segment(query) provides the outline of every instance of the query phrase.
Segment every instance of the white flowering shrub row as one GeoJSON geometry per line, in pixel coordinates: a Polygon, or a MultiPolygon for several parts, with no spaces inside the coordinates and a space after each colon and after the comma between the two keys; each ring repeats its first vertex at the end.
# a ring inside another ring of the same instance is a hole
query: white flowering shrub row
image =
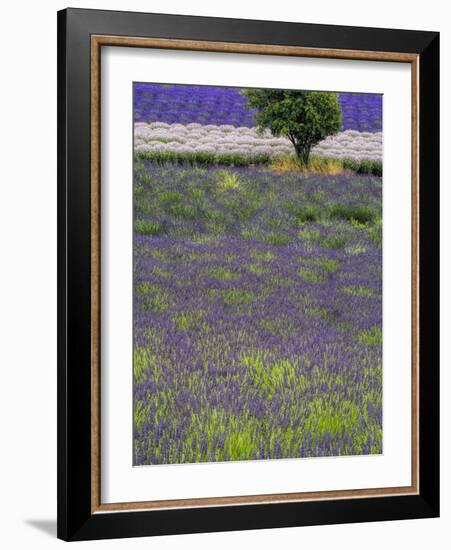
{"type": "Polygon", "coordinates": [[[312,151],[318,156],[337,158],[349,158],[359,160],[367,159],[370,160],[382,160],[383,145],[382,144],[382,132],[373,133],[367,132],[360,132],[353,130],[348,130],[328,137],[317,145],[312,151]]]}
{"type": "MultiPolygon", "coordinates": [[[[260,154],[272,157],[293,154],[293,147],[287,138],[275,137],[268,131],[259,134],[254,128],[242,127],[237,128],[231,125],[204,125],[193,123],[186,125],[160,122],[148,123],[135,123],[134,132],[134,147],[136,152],[150,153],[163,152],[186,153],[204,152],[219,153],[227,153],[253,156],[260,154]]],[[[332,158],[346,158],[358,160],[382,160],[382,132],[373,133],[348,130],[326,138],[311,150],[314,155],[332,158]]]]}

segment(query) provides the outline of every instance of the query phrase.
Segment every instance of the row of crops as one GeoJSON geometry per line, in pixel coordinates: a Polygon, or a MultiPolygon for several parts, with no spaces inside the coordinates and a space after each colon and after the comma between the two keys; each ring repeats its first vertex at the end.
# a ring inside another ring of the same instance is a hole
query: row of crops
{"type": "MultiPolygon", "coordinates": [[[[188,124],[192,123],[220,125],[231,125],[237,127],[253,127],[255,123],[254,118],[255,110],[248,108],[246,100],[239,88],[206,86],[171,85],[140,83],[134,83],[134,114],[136,122],[159,122],[188,124]]],[[[342,111],[342,130],[356,130],[360,132],[382,132],[382,96],[378,94],[348,93],[339,93],[339,99],[342,111]]]]}
{"type": "MultiPolygon", "coordinates": [[[[222,156],[237,155],[256,160],[276,157],[282,155],[289,155],[293,153],[293,146],[286,137],[273,137],[270,132],[258,133],[256,129],[243,126],[221,125],[190,123],[186,125],[175,123],[157,122],[149,123],[137,122],[134,129],[134,146],[137,153],[145,157],[152,154],[160,156],[164,153],[177,153],[181,155],[191,155],[195,153],[214,154],[222,156]]],[[[328,137],[313,148],[312,153],[317,156],[330,158],[378,161],[382,160],[382,133],[360,132],[353,130],[347,130],[336,135],[328,137]]]]}

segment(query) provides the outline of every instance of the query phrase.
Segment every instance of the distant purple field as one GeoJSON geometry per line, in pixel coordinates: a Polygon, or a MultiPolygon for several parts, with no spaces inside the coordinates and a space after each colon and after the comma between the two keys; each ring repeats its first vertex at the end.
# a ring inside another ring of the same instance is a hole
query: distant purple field
{"type": "MultiPolygon", "coordinates": [[[[159,122],[187,124],[192,123],[221,125],[228,124],[235,126],[254,127],[254,110],[248,108],[245,99],[238,88],[205,86],[170,85],[139,83],[134,83],[134,115],[137,122],[159,122]]],[[[339,98],[342,110],[343,122],[342,129],[374,132],[382,130],[382,95],[376,94],[340,93],[339,98]]]]}

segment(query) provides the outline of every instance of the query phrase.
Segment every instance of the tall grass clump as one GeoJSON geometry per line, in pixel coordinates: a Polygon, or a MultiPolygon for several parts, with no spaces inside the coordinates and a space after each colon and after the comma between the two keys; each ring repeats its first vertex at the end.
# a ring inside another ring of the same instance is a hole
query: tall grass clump
{"type": "Polygon", "coordinates": [[[220,170],[217,174],[219,179],[218,183],[218,187],[222,190],[232,190],[239,189],[241,183],[238,175],[234,173],[227,170],[220,170]]]}
{"type": "Polygon", "coordinates": [[[343,172],[344,170],[343,162],[339,159],[312,156],[307,164],[303,164],[297,156],[293,155],[282,155],[274,158],[269,165],[271,169],[277,172],[298,172],[306,175],[310,173],[317,174],[335,175],[343,172]]]}
{"type": "Polygon", "coordinates": [[[368,238],[372,240],[378,247],[382,246],[383,233],[382,228],[382,218],[380,217],[378,218],[377,218],[373,225],[369,227],[366,231],[368,238]]]}
{"type": "Polygon", "coordinates": [[[136,232],[142,235],[155,236],[160,235],[164,233],[164,225],[159,222],[154,222],[144,219],[140,219],[135,221],[134,227],[136,232]]]}
{"type": "Polygon", "coordinates": [[[314,222],[320,220],[321,216],[321,209],[317,206],[313,206],[309,205],[305,206],[298,206],[290,204],[286,204],[288,209],[295,217],[298,223],[303,224],[309,222],[314,222]]]}
{"type": "Polygon", "coordinates": [[[376,219],[377,213],[375,209],[368,205],[349,205],[337,203],[331,205],[329,210],[331,219],[341,219],[347,221],[355,221],[364,225],[372,222],[376,219]]]}

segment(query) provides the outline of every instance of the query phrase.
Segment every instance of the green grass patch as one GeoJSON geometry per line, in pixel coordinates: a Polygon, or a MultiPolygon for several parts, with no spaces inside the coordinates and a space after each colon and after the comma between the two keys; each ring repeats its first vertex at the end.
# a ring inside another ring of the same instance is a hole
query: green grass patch
{"type": "Polygon", "coordinates": [[[310,206],[298,207],[287,205],[288,210],[294,215],[296,219],[299,224],[303,224],[309,222],[313,222],[318,221],[321,217],[321,209],[316,206],[310,206]]]}
{"type": "Polygon", "coordinates": [[[158,380],[159,374],[156,363],[157,363],[157,359],[155,355],[151,353],[147,349],[143,348],[135,348],[134,351],[133,370],[134,372],[134,383],[144,382],[150,374],[158,380]]]}
{"type": "Polygon", "coordinates": [[[170,208],[174,205],[183,202],[183,196],[181,193],[174,191],[164,191],[159,193],[157,199],[160,204],[163,208],[170,208]]]}
{"type": "Polygon", "coordinates": [[[260,395],[268,400],[270,400],[276,391],[290,384],[291,380],[295,381],[296,375],[296,365],[287,359],[281,359],[275,362],[269,361],[263,352],[259,351],[241,355],[241,363],[250,373],[250,377],[254,385],[258,387],[260,395]]]}
{"type": "Polygon", "coordinates": [[[224,268],[220,266],[214,266],[207,270],[208,275],[215,278],[219,280],[231,280],[240,278],[240,274],[230,270],[224,268]]]}
{"type": "Polygon", "coordinates": [[[301,229],[298,234],[299,237],[304,241],[310,244],[318,244],[321,239],[322,236],[320,231],[316,229],[308,228],[304,228],[306,229],[301,229]]]}
{"type": "Polygon", "coordinates": [[[330,320],[332,316],[330,312],[325,308],[312,306],[306,306],[304,309],[304,314],[309,316],[312,317],[318,317],[325,320],[330,320]]]}
{"type": "Polygon", "coordinates": [[[227,170],[221,170],[217,172],[218,180],[218,188],[221,190],[236,190],[240,188],[241,182],[239,176],[236,174],[227,170]]]}
{"type": "Polygon", "coordinates": [[[192,205],[183,203],[178,203],[180,204],[175,204],[170,207],[169,211],[173,216],[185,219],[192,220],[199,218],[200,214],[196,208],[192,205]]]}
{"type": "Polygon", "coordinates": [[[279,232],[272,232],[264,236],[264,240],[269,244],[276,246],[284,246],[290,243],[290,238],[287,234],[279,232]]]}
{"type": "Polygon", "coordinates": [[[329,207],[329,214],[332,219],[340,219],[348,221],[353,221],[363,225],[373,222],[377,216],[376,210],[370,206],[366,205],[354,205],[334,204],[329,207]]]}
{"type": "Polygon", "coordinates": [[[258,275],[270,272],[270,268],[261,264],[249,264],[247,268],[251,273],[258,274],[258,275]]]}
{"type": "Polygon", "coordinates": [[[185,331],[191,328],[198,323],[203,319],[204,313],[202,310],[197,310],[193,311],[189,311],[181,312],[176,314],[172,317],[172,321],[176,327],[177,331],[185,331]]]}
{"type": "Polygon", "coordinates": [[[172,300],[169,291],[160,285],[146,282],[147,283],[142,283],[136,287],[136,293],[141,297],[140,304],[141,308],[147,311],[151,311],[154,313],[161,313],[167,310],[172,304],[172,300]]]}
{"type": "Polygon", "coordinates": [[[174,216],[186,219],[196,219],[199,215],[198,209],[194,206],[186,202],[186,197],[182,194],[178,192],[168,190],[170,191],[164,191],[158,194],[157,200],[158,202],[165,212],[174,216]]]}
{"type": "Polygon", "coordinates": [[[276,258],[277,258],[277,256],[274,252],[268,251],[263,251],[253,250],[255,251],[251,251],[251,255],[255,258],[260,261],[270,261],[276,258]]]}
{"type": "Polygon", "coordinates": [[[242,289],[236,288],[231,289],[213,289],[207,292],[211,295],[218,298],[223,303],[229,306],[236,307],[247,306],[256,299],[256,295],[252,292],[242,289]]]}
{"type": "Polygon", "coordinates": [[[345,252],[350,255],[358,255],[366,252],[366,247],[362,245],[358,244],[354,245],[349,245],[345,248],[345,252]]]}
{"type": "Polygon", "coordinates": [[[163,223],[150,221],[148,220],[141,219],[136,221],[134,227],[136,232],[142,235],[153,236],[158,236],[164,234],[164,227],[163,223]]]}
{"type": "Polygon", "coordinates": [[[377,218],[374,224],[366,230],[366,233],[369,239],[375,244],[380,247],[382,245],[383,233],[382,222],[382,218],[377,218]]]}
{"type": "Polygon", "coordinates": [[[308,258],[304,257],[300,257],[299,260],[301,263],[306,264],[310,266],[315,266],[330,273],[333,273],[337,271],[340,265],[338,261],[330,258],[324,257],[308,258]]]}
{"type": "Polygon", "coordinates": [[[249,240],[260,240],[261,238],[261,233],[258,229],[250,228],[246,228],[242,230],[240,234],[242,239],[249,240]]]}
{"type": "Polygon", "coordinates": [[[365,287],[358,285],[360,286],[350,286],[342,287],[341,290],[343,293],[348,294],[353,296],[364,297],[371,297],[376,295],[376,294],[372,289],[365,287]]]}
{"type": "Polygon", "coordinates": [[[360,423],[360,417],[363,411],[352,401],[348,400],[343,400],[333,404],[321,398],[317,398],[309,403],[310,413],[305,425],[305,429],[309,431],[315,438],[319,439],[328,434],[332,436],[341,436],[345,431],[349,436],[352,431],[358,427],[360,423]]]}
{"type": "Polygon", "coordinates": [[[358,338],[359,342],[365,345],[378,345],[378,346],[382,345],[382,328],[376,325],[371,328],[367,330],[363,330],[359,332],[358,338]]]}
{"type": "Polygon", "coordinates": [[[152,270],[152,274],[156,276],[167,278],[170,277],[171,273],[170,271],[163,269],[159,267],[154,267],[152,270]]]}
{"type": "Polygon", "coordinates": [[[225,233],[226,229],[226,228],[225,224],[218,222],[213,221],[209,221],[205,223],[205,228],[208,233],[215,235],[221,235],[225,233]]]}
{"type": "Polygon", "coordinates": [[[275,157],[270,163],[270,168],[278,172],[298,172],[306,175],[310,173],[317,174],[326,174],[330,175],[342,173],[344,170],[343,162],[339,159],[320,157],[311,155],[307,167],[302,163],[297,156],[293,154],[294,155],[283,155],[275,157]]]}
{"type": "Polygon", "coordinates": [[[242,222],[246,221],[255,215],[259,209],[261,204],[260,201],[252,200],[251,202],[241,195],[236,195],[234,196],[228,196],[221,199],[221,204],[234,216],[237,221],[242,222]]]}
{"type": "Polygon", "coordinates": [[[339,249],[344,247],[348,241],[347,237],[343,235],[331,235],[324,237],[320,238],[318,242],[322,247],[328,250],[332,250],[339,249]]]}
{"type": "Polygon", "coordinates": [[[325,274],[317,271],[313,269],[307,267],[303,267],[298,270],[298,273],[301,278],[308,282],[313,283],[320,283],[325,282],[326,278],[325,274]]]}

